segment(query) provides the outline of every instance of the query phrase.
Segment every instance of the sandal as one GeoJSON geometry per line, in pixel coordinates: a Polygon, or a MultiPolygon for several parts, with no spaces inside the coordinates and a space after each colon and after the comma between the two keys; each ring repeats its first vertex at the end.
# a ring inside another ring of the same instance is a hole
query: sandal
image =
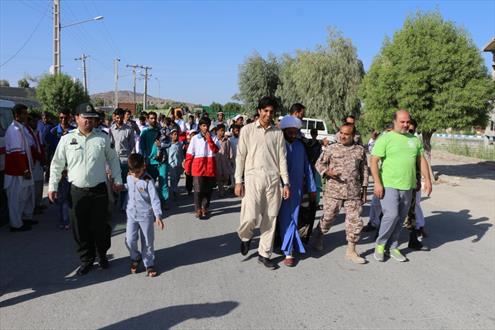
{"type": "Polygon", "coordinates": [[[141,262],[137,261],[131,261],[131,264],[130,268],[131,274],[136,274],[138,271],[139,263],[141,262]]]}
{"type": "Polygon", "coordinates": [[[148,277],[156,277],[157,275],[157,271],[153,268],[155,267],[148,267],[147,269],[146,267],[146,272],[148,277]]]}

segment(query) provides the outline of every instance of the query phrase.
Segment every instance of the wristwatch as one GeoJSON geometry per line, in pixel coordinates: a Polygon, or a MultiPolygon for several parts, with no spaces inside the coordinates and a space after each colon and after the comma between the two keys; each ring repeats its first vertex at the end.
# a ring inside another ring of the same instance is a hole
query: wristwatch
{"type": "Polygon", "coordinates": [[[287,183],[282,186],[286,187],[290,188],[290,184],[287,183]]]}

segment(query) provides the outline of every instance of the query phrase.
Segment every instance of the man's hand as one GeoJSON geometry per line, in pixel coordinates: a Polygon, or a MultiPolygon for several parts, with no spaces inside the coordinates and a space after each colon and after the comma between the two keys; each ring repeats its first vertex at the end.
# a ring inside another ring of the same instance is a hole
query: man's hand
{"type": "Polygon", "coordinates": [[[290,198],[290,190],[289,186],[284,186],[283,189],[283,199],[287,200],[288,199],[290,198]]]}
{"type": "Polygon", "coordinates": [[[112,186],[112,190],[117,193],[120,192],[124,189],[124,186],[121,184],[117,184],[113,183],[112,186]]]}
{"type": "Polygon", "coordinates": [[[157,225],[160,230],[164,230],[165,226],[164,222],[159,218],[156,218],[155,220],[155,224],[157,225]]]}
{"type": "Polygon", "coordinates": [[[384,189],[381,183],[379,182],[375,182],[374,189],[374,194],[377,198],[382,199],[383,199],[384,195],[384,189]]]}
{"type": "Polygon", "coordinates": [[[245,190],[244,189],[244,184],[242,183],[236,183],[235,185],[234,192],[236,196],[241,198],[244,197],[245,190]]]}
{"type": "Polygon", "coordinates": [[[155,140],[155,145],[158,147],[162,146],[161,145],[159,140],[157,140],[159,139],[155,140]]]}
{"type": "Polygon", "coordinates": [[[49,191],[48,194],[48,198],[50,202],[55,203],[58,197],[58,195],[57,191],[49,191]]]}
{"type": "Polygon", "coordinates": [[[23,174],[23,178],[27,180],[30,180],[32,178],[31,173],[29,170],[26,170],[23,174]]]}
{"type": "Polygon", "coordinates": [[[432,185],[431,180],[426,180],[424,184],[424,191],[427,196],[430,196],[432,191],[432,185]]]}
{"type": "Polygon", "coordinates": [[[324,173],[329,177],[333,178],[337,178],[342,174],[330,168],[324,173]]]}

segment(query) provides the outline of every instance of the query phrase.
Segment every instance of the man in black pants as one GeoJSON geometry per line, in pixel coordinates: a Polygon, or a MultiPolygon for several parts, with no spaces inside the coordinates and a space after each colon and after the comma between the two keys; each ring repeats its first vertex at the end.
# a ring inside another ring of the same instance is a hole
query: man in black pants
{"type": "Polygon", "coordinates": [[[111,244],[111,236],[110,215],[108,211],[108,197],[106,187],[107,174],[105,164],[109,164],[113,181],[113,189],[117,192],[123,189],[119,159],[112,145],[108,134],[94,130],[98,118],[98,114],[90,103],[77,106],[75,117],[78,127],[62,137],[58,145],[51,163],[48,196],[53,203],[57,198],[57,187],[64,169],[68,170],[68,180],[72,184],[71,191],[72,209],[70,213],[70,217],[73,234],[78,247],[81,265],[77,271],[78,275],[84,275],[90,271],[96,256],[98,256],[100,268],[106,269],[109,265],[106,253],[111,244]]]}

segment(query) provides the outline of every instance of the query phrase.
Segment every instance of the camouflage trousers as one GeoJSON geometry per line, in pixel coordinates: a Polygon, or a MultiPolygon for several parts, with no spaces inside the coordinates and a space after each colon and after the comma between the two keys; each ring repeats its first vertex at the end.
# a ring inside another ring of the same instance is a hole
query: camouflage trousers
{"type": "Polygon", "coordinates": [[[345,221],[346,240],[351,243],[356,243],[359,239],[361,231],[363,227],[363,222],[360,216],[362,209],[362,201],[358,199],[356,200],[343,200],[325,197],[324,199],[324,203],[323,207],[324,211],[319,223],[319,227],[324,234],[330,230],[332,223],[339,213],[340,210],[343,206],[346,214],[345,221]]]}

